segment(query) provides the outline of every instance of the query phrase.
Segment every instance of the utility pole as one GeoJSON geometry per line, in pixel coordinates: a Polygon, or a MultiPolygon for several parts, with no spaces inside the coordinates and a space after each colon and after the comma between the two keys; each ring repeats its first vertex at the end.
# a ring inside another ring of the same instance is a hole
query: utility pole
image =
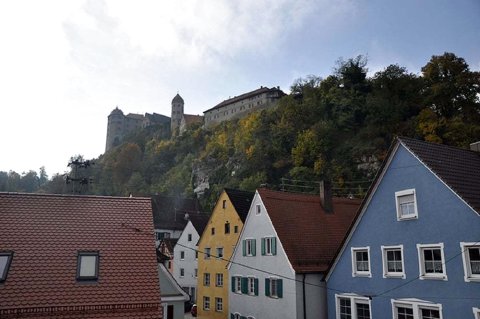
{"type": "Polygon", "coordinates": [[[82,194],[87,192],[89,184],[93,183],[93,178],[84,176],[86,175],[82,174],[82,169],[86,170],[89,166],[96,164],[91,160],[83,160],[82,156],[78,156],[76,157],[72,157],[69,163],[68,162],[68,167],[71,167],[71,171],[69,175],[66,176],[65,180],[67,185],[72,184],[72,194],[82,194]]]}

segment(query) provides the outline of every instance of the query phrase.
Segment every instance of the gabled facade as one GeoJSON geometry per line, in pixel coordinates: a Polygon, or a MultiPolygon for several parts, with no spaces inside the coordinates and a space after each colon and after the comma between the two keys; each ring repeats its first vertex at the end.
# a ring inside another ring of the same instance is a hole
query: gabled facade
{"type": "Polygon", "coordinates": [[[199,318],[205,318],[224,319],[228,318],[228,292],[229,286],[228,273],[226,268],[241,231],[254,194],[250,192],[229,189],[225,189],[220,196],[215,206],[208,222],[201,236],[198,246],[199,253],[198,258],[198,273],[197,306],[199,318]]]}
{"type": "Polygon", "coordinates": [[[480,153],[406,138],[397,138],[385,162],[361,207],[353,225],[327,276],[329,318],[403,318],[414,319],[455,318],[476,319],[480,318],[480,235],[480,153]]]}
{"type": "Polygon", "coordinates": [[[351,199],[333,198],[331,210],[326,211],[319,195],[310,195],[289,193],[259,188],[254,198],[243,229],[229,266],[229,311],[231,319],[250,318],[292,318],[319,319],[326,318],[326,291],[323,277],[360,204],[359,200],[351,199]]]}
{"type": "Polygon", "coordinates": [[[164,318],[173,319],[184,319],[184,303],[189,300],[189,296],[180,286],[176,281],[172,275],[165,267],[161,262],[158,265],[159,282],[161,289],[161,296],[163,312],[164,318]]]}
{"type": "Polygon", "coordinates": [[[191,301],[196,301],[197,282],[198,272],[198,242],[208,221],[210,215],[206,214],[195,214],[189,216],[189,220],[175,246],[174,247],[174,255],[173,257],[175,265],[173,272],[173,276],[185,292],[187,292],[191,301]]]}
{"type": "Polygon", "coordinates": [[[149,198],[133,198],[0,193],[0,307],[0,318],[146,318],[162,318],[159,283],[151,214],[151,203],[149,198]]]}

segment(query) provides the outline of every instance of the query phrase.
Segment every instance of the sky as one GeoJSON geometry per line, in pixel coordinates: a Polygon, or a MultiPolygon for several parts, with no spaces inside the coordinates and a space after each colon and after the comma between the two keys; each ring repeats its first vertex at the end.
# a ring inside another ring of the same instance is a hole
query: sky
{"type": "Polygon", "coordinates": [[[21,174],[44,166],[49,176],[66,171],[70,157],[79,154],[88,159],[95,158],[104,153],[108,115],[117,106],[125,113],[157,113],[170,116],[172,98],[178,93],[184,98],[186,114],[200,114],[224,100],[264,86],[270,87],[279,86],[285,93],[296,79],[310,75],[325,77],[332,74],[336,61],[362,55],[367,56],[370,76],[391,64],[398,64],[417,74],[432,56],[452,52],[466,60],[472,70],[480,70],[480,0],[474,0],[226,0],[2,0],[0,8],[0,171],[15,171],[21,174]]]}

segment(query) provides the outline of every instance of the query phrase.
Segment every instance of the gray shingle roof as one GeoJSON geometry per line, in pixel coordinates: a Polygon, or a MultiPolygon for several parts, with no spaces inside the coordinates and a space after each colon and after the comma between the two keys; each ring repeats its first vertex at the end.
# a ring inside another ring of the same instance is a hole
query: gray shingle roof
{"type": "Polygon", "coordinates": [[[250,206],[254,196],[253,192],[225,188],[225,191],[227,194],[242,222],[245,222],[246,217],[250,208],[250,206]]]}

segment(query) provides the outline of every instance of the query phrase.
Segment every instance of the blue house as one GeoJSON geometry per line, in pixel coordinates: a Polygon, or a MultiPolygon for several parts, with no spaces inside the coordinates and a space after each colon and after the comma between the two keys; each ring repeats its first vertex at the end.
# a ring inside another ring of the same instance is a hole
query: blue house
{"type": "Polygon", "coordinates": [[[345,240],[327,274],[328,319],[358,318],[431,319],[469,318],[480,319],[480,153],[406,138],[397,138],[358,212],[345,240]]]}

